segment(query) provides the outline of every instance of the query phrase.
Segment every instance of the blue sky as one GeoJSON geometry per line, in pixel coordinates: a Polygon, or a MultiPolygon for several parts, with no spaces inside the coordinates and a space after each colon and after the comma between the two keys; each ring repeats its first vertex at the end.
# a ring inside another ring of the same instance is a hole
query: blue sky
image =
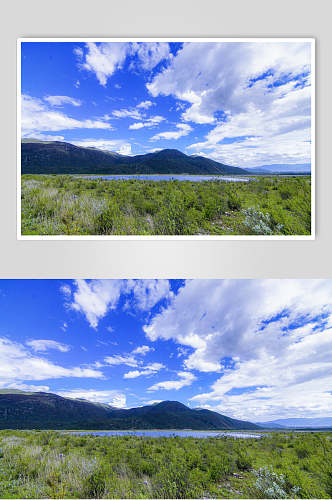
{"type": "Polygon", "coordinates": [[[0,280],[1,321],[0,342],[0,387],[52,392],[71,397],[82,397],[123,407],[132,407],[164,400],[177,400],[193,407],[203,406],[233,417],[258,421],[286,417],[319,417],[332,415],[332,280],[0,280]]]}
{"type": "Polygon", "coordinates": [[[67,141],[79,145],[92,146],[131,155],[142,154],[165,148],[176,148],[188,154],[200,154],[227,164],[246,167],[275,164],[297,164],[310,163],[311,115],[311,83],[310,42],[232,42],[188,42],[184,43],[150,42],[22,42],[22,137],[67,141]]]}

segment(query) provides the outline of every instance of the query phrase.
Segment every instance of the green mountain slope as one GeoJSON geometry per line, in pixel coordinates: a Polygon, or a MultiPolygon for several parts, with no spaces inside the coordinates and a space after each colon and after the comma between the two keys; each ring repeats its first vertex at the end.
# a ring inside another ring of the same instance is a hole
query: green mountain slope
{"type": "Polygon", "coordinates": [[[201,409],[191,409],[176,401],[165,401],[158,404],[128,409],[118,409],[104,404],[94,403],[85,400],[65,398],[54,394],[38,392],[34,393],[15,392],[11,393],[0,393],[0,429],[128,429],[175,429],[244,429],[253,430],[261,428],[257,425],[249,422],[235,420],[212,411],[201,409]]]}
{"type": "Polygon", "coordinates": [[[143,155],[132,156],[126,156],[93,148],[82,147],[63,142],[45,142],[28,139],[23,139],[21,145],[21,160],[22,174],[128,174],[206,174],[247,174],[245,170],[236,167],[228,166],[201,156],[189,156],[176,150],[168,149],[143,155]]]}

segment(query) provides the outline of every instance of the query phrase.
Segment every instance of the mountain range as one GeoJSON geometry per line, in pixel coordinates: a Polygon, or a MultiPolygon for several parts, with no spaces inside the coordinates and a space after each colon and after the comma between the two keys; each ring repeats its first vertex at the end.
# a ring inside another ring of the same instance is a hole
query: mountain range
{"type": "Polygon", "coordinates": [[[52,141],[40,141],[32,139],[23,139],[21,143],[21,166],[22,174],[100,174],[104,175],[121,174],[205,174],[212,175],[233,174],[247,174],[247,170],[223,164],[202,156],[189,156],[175,149],[166,149],[142,155],[130,156],[121,155],[117,153],[101,150],[95,148],[78,146],[66,142],[52,141]]]}
{"type": "Polygon", "coordinates": [[[50,393],[38,392],[25,392],[16,390],[0,390],[0,429],[105,429],[195,429],[206,430],[210,429],[225,430],[258,430],[262,428],[258,425],[250,422],[234,419],[206,409],[191,409],[183,404],[176,401],[164,401],[156,404],[127,409],[119,409],[106,404],[92,402],[82,399],[74,399],[50,393]]]}
{"type": "Polygon", "coordinates": [[[246,169],[252,173],[269,173],[267,174],[275,173],[292,174],[305,173],[310,174],[311,170],[311,165],[309,162],[304,164],[278,164],[264,165],[257,167],[253,167],[246,169]]]}
{"type": "Polygon", "coordinates": [[[332,428],[332,417],[326,417],[322,418],[291,418],[277,419],[272,421],[264,422],[260,422],[256,424],[268,428],[322,428],[326,427],[328,428],[332,428]]]}

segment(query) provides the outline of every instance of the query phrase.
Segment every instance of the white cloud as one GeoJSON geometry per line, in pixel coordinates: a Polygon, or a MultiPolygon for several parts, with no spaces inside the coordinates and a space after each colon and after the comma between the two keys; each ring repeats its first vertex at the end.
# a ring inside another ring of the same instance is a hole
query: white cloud
{"type": "Polygon", "coordinates": [[[71,296],[72,290],[71,292],[71,288],[68,284],[64,284],[60,286],[60,290],[66,298],[69,298],[71,296]]]}
{"type": "Polygon", "coordinates": [[[267,280],[197,280],[187,281],[170,303],[162,312],[154,316],[144,329],[149,340],[171,339],[181,345],[191,347],[191,353],[184,360],[184,368],[207,372],[220,372],[219,376],[209,391],[196,395],[192,399],[234,417],[255,420],[264,420],[281,416],[323,416],[332,412],[332,397],[331,393],[332,379],[332,280],[267,280]]]}
{"type": "Polygon", "coordinates": [[[310,44],[301,42],[231,43],[193,43],[187,42],[172,59],[169,66],[156,75],[147,86],[152,96],[171,95],[189,106],[182,113],[182,119],[199,124],[216,124],[216,128],[209,133],[206,140],[191,146],[196,152],[204,152],[211,158],[236,165],[249,166],[265,163],[300,163],[310,160],[310,146],[306,141],[310,140],[310,87],[305,88],[310,84],[310,44]],[[253,141],[246,140],[238,144],[220,144],[223,138],[232,138],[243,137],[254,134],[253,141]],[[225,122],[220,120],[218,113],[223,113],[225,122]]]}
{"type": "Polygon", "coordinates": [[[155,363],[151,363],[145,366],[145,369],[153,371],[159,371],[164,368],[165,368],[165,365],[161,364],[163,363],[153,362],[155,363]]]}
{"type": "Polygon", "coordinates": [[[146,279],[142,280],[128,280],[126,286],[128,291],[130,291],[133,293],[135,302],[135,307],[143,311],[149,310],[158,303],[161,299],[166,299],[172,296],[169,280],[161,279],[146,279]]]}
{"type": "Polygon", "coordinates": [[[85,399],[92,402],[104,403],[117,408],[126,408],[126,398],[125,394],[115,390],[107,390],[81,389],[73,389],[66,391],[58,391],[57,394],[64,397],[68,398],[81,399],[85,399]]]}
{"type": "Polygon", "coordinates": [[[99,139],[87,138],[82,140],[71,141],[72,144],[79,146],[88,147],[92,147],[103,150],[108,151],[115,152],[119,154],[126,155],[132,155],[131,144],[124,140],[117,140],[99,139]]]}
{"type": "Polygon", "coordinates": [[[46,358],[33,355],[22,345],[11,341],[5,338],[0,338],[0,383],[1,385],[28,380],[42,380],[46,379],[67,377],[90,378],[103,378],[103,374],[101,371],[89,368],[74,367],[72,368],[66,368],[48,361],[46,358]]]}
{"type": "MultiPolygon", "coordinates": [[[[230,116],[225,123],[221,123],[208,133],[204,141],[191,145],[188,149],[192,152],[208,155],[212,159],[241,166],[258,166],[263,164],[284,163],[301,163],[310,162],[311,154],[310,103],[310,87],[294,88],[283,98],[277,97],[273,105],[265,110],[258,111],[252,108],[245,112],[230,116]],[[222,143],[224,139],[242,137],[239,141],[231,143],[222,143]]],[[[291,87],[295,86],[297,82],[292,82],[291,87]]]]}
{"type": "Polygon", "coordinates": [[[180,138],[181,137],[188,135],[193,129],[192,127],[187,124],[180,123],[175,126],[180,130],[176,131],[172,131],[162,132],[157,134],[153,136],[150,140],[153,141],[161,139],[172,140],[170,139],[176,140],[180,138]]]}
{"type": "Polygon", "coordinates": [[[80,59],[84,58],[83,57],[83,53],[84,55],[83,49],[80,47],[75,47],[73,50],[74,54],[80,59]]]}
{"type": "Polygon", "coordinates": [[[178,380],[166,381],[159,382],[155,384],[147,389],[148,391],[167,390],[178,390],[186,386],[190,386],[196,379],[197,377],[193,374],[189,372],[181,371],[176,374],[179,378],[178,380]]]}
{"type": "Polygon", "coordinates": [[[151,126],[149,125],[148,125],[142,122],[137,122],[135,123],[130,125],[129,128],[131,130],[137,130],[143,128],[147,126],[151,126]]]}
{"type": "Polygon", "coordinates": [[[44,102],[39,99],[26,95],[22,94],[21,100],[22,106],[21,121],[22,137],[29,137],[33,134],[39,133],[43,131],[54,131],[67,130],[79,128],[106,129],[111,129],[110,125],[104,121],[100,120],[77,120],[68,116],[62,112],[50,109],[44,102]]]}
{"type": "Polygon", "coordinates": [[[58,350],[62,352],[67,352],[70,350],[70,346],[53,340],[46,340],[38,339],[40,340],[35,339],[37,340],[30,340],[26,342],[26,346],[27,345],[37,352],[40,351],[46,351],[51,349],[58,350]]]}
{"type": "MultiPolygon", "coordinates": [[[[106,86],[107,80],[114,72],[122,67],[127,55],[128,49],[128,43],[115,42],[113,43],[102,43],[97,45],[96,43],[87,43],[86,46],[87,52],[85,52],[85,59],[83,63],[80,63],[80,67],[92,72],[95,73],[98,80],[101,85],[106,86]]],[[[80,60],[83,56],[83,54],[79,54],[80,60]]]]}
{"type": "Polygon", "coordinates": [[[145,100],[147,101],[143,101],[139,103],[136,107],[138,108],[147,109],[154,105],[155,104],[150,101],[151,100],[145,100]]]}
{"type": "Polygon", "coordinates": [[[163,400],[152,400],[148,401],[144,404],[149,405],[157,404],[163,402],[163,400]]]}
{"type": "Polygon", "coordinates": [[[138,370],[130,371],[124,374],[124,378],[127,379],[136,378],[140,376],[147,376],[156,374],[159,371],[165,367],[163,364],[156,362],[148,365],[144,367],[140,367],[144,369],[138,370]]]}
{"type": "Polygon", "coordinates": [[[128,295],[133,294],[132,307],[144,311],[149,310],[161,300],[172,296],[170,289],[170,285],[168,280],[125,280],[110,280],[77,280],[74,282],[71,302],[67,302],[69,307],[81,313],[85,316],[91,327],[97,328],[99,321],[110,311],[115,309],[118,303],[121,294],[128,295]]]}
{"type": "Polygon", "coordinates": [[[140,65],[144,70],[150,71],[162,61],[170,59],[170,53],[169,44],[166,42],[138,42],[132,44],[132,53],[136,54],[139,59],[140,65]]]}
{"type": "Polygon", "coordinates": [[[131,61],[129,68],[135,70],[137,66],[147,71],[151,70],[163,60],[168,60],[170,57],[169,45],[165,42],[140,42],[136,43],[124,42],[107,42],[103,43],[88,43],[85,45],[86,53],[80,48],[73,49],[78,58],[80,68],[95,73],[98,80],[101,85],[106,86],[108,80],[115,72],[123,67],[128,56],[137,56],[137,62],[131,61]]]}
{"type": "Polygon", "coordinates": [[[80,100],[66,96],[47,96],[43,98],[45,99],[44,100],[48,102],[50,105],[59,107],[63,105],[64,104],[70,104],[76,107],[80,106],[83,104],[80,100]]]}
{"type": "Polygon", "coordinates": [[[127,118],[132,119],[137,121],[129,126],[129,130],[138,130],[145,127],[152,127],[156,126],[166,119],[162,116],[158,115],[154,115],[147,117],[145,113],[140,110],[147,109],[154,104],[150,101],[143,101],[135,107],[125,108],[117,110],[112,110],[112,115],[116,118],[127,118]]]}
{"type": "Polygon", "coordinates": [[[143,346],[139,346],[132,351],[133,354],[140,354],[144,356],[145,355],[149,352],[154,351],[154,348],[150,347],[146,345],[141,345],[143,346]]]}
{"type": "Polygon", "coordinates": [[[128,108],[130,109],[127,109],[113,110],[111,114],[117,118],[131,118],[136,120],[140,120],[142,117],[141,113],[135,108],[128,108]]]}
{"type": "Polygon", "coordinates": [[[125,365],[132,367],[136,367],[138,366],[138,362],[133,355],[115,355],[113,356],[109,356],[104,359],[105,362],[110,365],[115,366],[124,364],[125,365]]]}
{"type": "Polygon", "coordinates": [[[134,122],[136,123],[130,125],[129,128],[129,129],[133,130],[137,130],[142,128],[145,127],[153,127],[157,125],[162,122],[165,118],[161,116],[157,115],[158,116],[153,116],[145,119],[145,121],[141,122],[134,122]]]}
{"type": "Polygon", "coordinates": [[[73,301],[70,305],[72,309],[84,314],[91,327],[96,328],[100,319],[104,317],[109,310],[115,309],[120,296],[120,292],[122,284],[121,280],[93,280],[89,282],[85,280],[75,280],[76,289],[73,293],[73,301]]]}

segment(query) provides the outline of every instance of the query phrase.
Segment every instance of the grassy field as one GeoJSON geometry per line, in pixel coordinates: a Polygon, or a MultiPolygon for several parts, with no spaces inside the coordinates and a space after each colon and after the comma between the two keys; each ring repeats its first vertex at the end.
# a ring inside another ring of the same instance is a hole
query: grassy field
{"type": "Polygon", "coordinates": [[[55,431],[0,431],[0,498],[332,498],[332,433],[271,433],[260,439],[236,439],[231,437],[213,438],[157,438],[126,436],[111,437],[68,435],[55,431]]]}
{"type": "Polygon", "coordinates": [[[22,175],[22,235],[309,235],[311,224],[311,185],[309,176],[287,177],[258,177],[247,182],[206,181],[202,182],[178,181],[108,180],[77,178],[70,176],[44,175],[22,175]]]}

